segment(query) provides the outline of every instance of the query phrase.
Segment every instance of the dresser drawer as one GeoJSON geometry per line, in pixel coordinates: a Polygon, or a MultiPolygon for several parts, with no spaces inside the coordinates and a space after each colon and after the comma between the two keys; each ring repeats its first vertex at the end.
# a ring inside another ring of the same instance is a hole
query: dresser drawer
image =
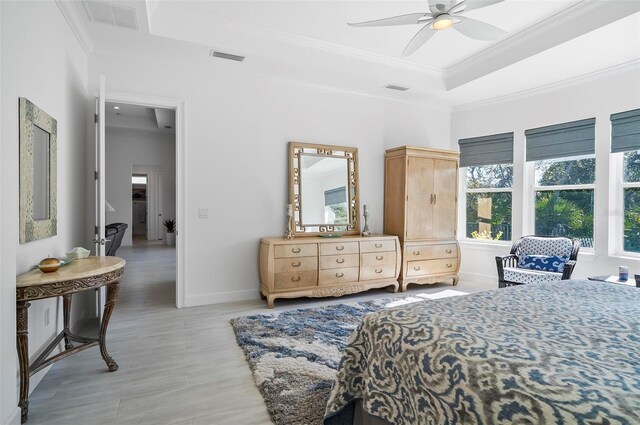
{"type": "Polygon", "coordinates": [[[355,254],[359,253],[359,249],[358,242],[338,242],[334,243],[320,243],[320,254],[323,255],[348,254],[355,254]]]}
{"type": "Polygon", "coordinates": [[[362,253],[371,252],[381,252],[396,251],[396,243],[395,239],[387,239],[389,240],[384,240],[364,241],[360,242],[360,250],[362,253]]]}
{"type": "Polygon", "coordinates": [[[320,263],[320,269],[330,269],[341,268],[358,267],[360,263],[359,262],[359,254],[347,254],[345,255],[324,255],[319,257],[320,263]]]}
{"type": "Polygon", "coordinates": [[[275,259],[275,273],[288,272],[292,272],[313,270],[317,269],[318,262],[318,258],[314,256],[315,257],[302,257],[280,258],[275,259]]]}
{"type": "Polygon", "coordinates": [[[406,276],[414,276],[432,274],[451,273],[455,273],[457,269],[457,258],[453,258],[449,259],[440,259],[416,261],[409,261],[407,264],[406,276]]]}
{"type": "Polygon", "coordinates": [[[458,249],[456,244],[445,244],[441,245],[408,246],[406,246],[405,253],[407,261],[447,258],[455,258],[458,254],[458,249]]]}
{"type": "Polygon", "coordinates": [[[318,251],[317,244],[308,243],[306,244],[289,244],[275,245],[274,250],[275,258],[305,257],[312,256],[317,256],[318,251]]]}
{"type": "Polygon", "coordinates": [[[316,269],[311,271],[303,271],[287,272],[275,273],[274,285],[276,290],[287,289],[292,289],[300,287],[317,286],[317,273],[316,269]]]}
{"type": "Polygon", "coordinates": [[[359,267],[352,267],[350,268],[346,268],[323,270],[320,271],[319,281],[319,285],[328,284],[332,284],[344,282],[354,282],[358,281],[359,273],[359,267]]]}
{"type": "Polygon", "coordinates": [[[396,260],[396,252],[390,252],[369,253],[365,253],[361,254],[361,265],[364,266],[384,266],[382,265],[390,266],[388,265],[395,266],[396,260]]]}
{"type": "Polygon", "coordinates": [[[395,263],[394,265],[376,266],[364,266],[360,268],[360,281],[373,280],[377,279],[390,278],[394,278],[396,273],[395,263]]]}

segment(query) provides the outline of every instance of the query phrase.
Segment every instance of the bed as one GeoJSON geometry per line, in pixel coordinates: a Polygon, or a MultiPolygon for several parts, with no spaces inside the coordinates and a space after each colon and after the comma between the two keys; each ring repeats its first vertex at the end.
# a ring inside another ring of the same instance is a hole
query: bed
{"type": "Polygon", "coordinates": [[[325,414],[325,425],[361,424],[493,424],[506,423],[543,424],[640,424],[640,289],[611,283],[571,280],[514,287],[419,303],[369,314],[351,336],[341,361],[325,414]]]}

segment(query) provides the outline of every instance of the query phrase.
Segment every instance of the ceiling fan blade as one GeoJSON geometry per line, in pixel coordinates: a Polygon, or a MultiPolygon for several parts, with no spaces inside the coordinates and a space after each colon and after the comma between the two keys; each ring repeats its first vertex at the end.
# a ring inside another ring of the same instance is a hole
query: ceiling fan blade
{"type": "Polygon", "coordinates": [[[467,5],[466,0],[460,0],[462,1],[456,0],[452,0],[450,6],[450,7],[447,11],[448,14],[460,13],[464,11],[465,10],[467,5]]]}
{"type": "Polygon", "coordinates": [[[426,15],[426,13],[412,13],[393,17],[363,22],[357,23],[348,23],[348,25],[355,27],[387,26],[400,25],[418,24],[418,20],[426,15]]]}
{"type": "Polygon", "coordinates": [[[430,0],[428,1],[429,5],[429,8],[432,14],[436,16],[440,14],[445,13],[446,9],[445,5],[443,2],[447,0],[430,0]]]}
{"type": "Polygon", "coordinates": [[[468,0],[466,6],[465,11],[469,11],[489,6],[505,1],[503,0],[468,0]]]}
{"type": "Polygon", "coordinates": [[[418,31],[406,47],[402,54],[402,58],[410,55],[427,42],[430,38],[434,36],[437,31],[433,30],[431,27],[432,21],[428,21],[422,29],[418,31]]]}
{"type": "Polygon", "coordinates": [[[494,40],[507,33],[505,31],[492,25],[463,16],[456,16],[457,19],[461,20],[453,25],[454,29],[466,36],[477,40],[490,41],[494,40]]]}

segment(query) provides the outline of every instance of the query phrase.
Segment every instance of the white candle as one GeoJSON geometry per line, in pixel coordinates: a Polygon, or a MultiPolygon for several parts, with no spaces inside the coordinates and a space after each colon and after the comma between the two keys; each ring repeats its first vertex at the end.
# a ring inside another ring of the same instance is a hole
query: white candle
{"type": "Polygon", "coordinates": [[[363,204],[363,212],[366,213],[367,213],[367,205],[365,204],[363,204]]]}

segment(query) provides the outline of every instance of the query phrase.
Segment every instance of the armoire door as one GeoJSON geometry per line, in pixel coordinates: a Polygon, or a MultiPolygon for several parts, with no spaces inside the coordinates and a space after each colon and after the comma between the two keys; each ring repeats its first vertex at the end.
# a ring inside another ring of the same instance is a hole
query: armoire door
{"type": "Polygon", "coordinates": [[[431,202],[434,187],[433,172],[434,161],[432,159],[409,156],[407,170],[407,201],[406,205],[407,211],[406,234],[407,240],[428,239],[432,238],[432,224],[433,210],[431,202]]]}
{"type": "Polygon", "coordinates": [[[433,160],[433,192],[435,196],[433,207],[433,227],[432,238],[454,238],[455,234],[457,211],[456,201],[457,183],[457,166],[455,161],[443,160],[433,160]]]}

